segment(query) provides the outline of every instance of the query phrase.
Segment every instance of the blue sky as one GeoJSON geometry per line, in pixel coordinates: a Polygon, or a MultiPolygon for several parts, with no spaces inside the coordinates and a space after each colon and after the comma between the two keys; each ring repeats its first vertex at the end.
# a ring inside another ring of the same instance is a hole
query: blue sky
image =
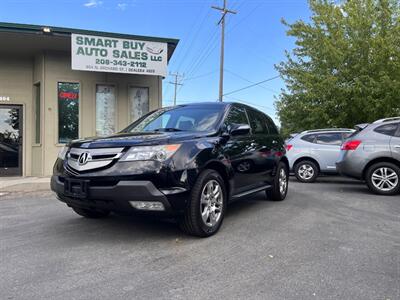
{"type": "MultiPolygon", "coordinates": [[[[220,12],[209,8],[213,5],[222,6],[222,0],[53,0],[0,0],[0,21],[31,24],[48,25],[143,35],[179,38],[180,42],[169,65],[169,71],[184,73],[183,86],[178,89],[178,103],[218,99],[220,28],[216,25],[220,17],[220,12]]],[[[279,75],[273,65],[284,59],[284,51],[292,49],[295,41],[285,35],[286,28],[281,23],[281,17],[290,22],[300,19],[308,20],[310,13],[306,0],[228,0],[229,9],[237,10],[237,15],[228,15],[226,28],[225,83],[224,92],[228,93],[249,85],[279,75]]],[[[243,102],[251,104],[275,118],[274,102],[284,84],[279,78],[259,86],[229,95],[224,100],[243,102]]],[[[169,77],[164,80],[163,89],[164,106],[172,104],[174,86],[167,83],[173,79],[169,77]]]]}

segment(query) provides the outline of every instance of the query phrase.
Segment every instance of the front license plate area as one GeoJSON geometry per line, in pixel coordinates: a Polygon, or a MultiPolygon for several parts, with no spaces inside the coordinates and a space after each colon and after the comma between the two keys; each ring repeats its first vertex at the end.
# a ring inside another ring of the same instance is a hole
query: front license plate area
{"type": "Polygon", "coordinates": [[[88,194],[89,190],[88,191],[89,184],[89,180],[71,179],[66,178],[64,184],[64,192],[65,196],[75,198],[84,199],[88,198],[88,194]]]}

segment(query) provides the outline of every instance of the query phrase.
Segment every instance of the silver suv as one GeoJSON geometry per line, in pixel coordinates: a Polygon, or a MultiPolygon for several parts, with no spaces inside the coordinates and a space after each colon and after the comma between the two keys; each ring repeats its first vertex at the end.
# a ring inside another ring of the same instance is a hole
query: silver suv
{"type": "Polygon", "coordinates": [[[399,193],[400,189],[400,117],[392,118],[379,120],[367,126],[360,126],[359,131],[354,134],[343,144],[341,154],[336,166],[341,174],[362,180],[365,180],[370,190],[375,193],[383,195],[393,195],[399,193]]]}
{"type": "Polygon", "coordinates": [[[328,174],[333,173],[337,173],[336,168],[336,163],[339,158],[341,146],[344,140],[352,134],[355,130],[342,128],[334,128],[330,129],[326,129],[308,130],[296,135],[286,143],[287,156],[289,161],[290,168],[294,173],[297,179],[301,182],[309,183],[314,182],[320,173],[324,173],[328,174]]]}

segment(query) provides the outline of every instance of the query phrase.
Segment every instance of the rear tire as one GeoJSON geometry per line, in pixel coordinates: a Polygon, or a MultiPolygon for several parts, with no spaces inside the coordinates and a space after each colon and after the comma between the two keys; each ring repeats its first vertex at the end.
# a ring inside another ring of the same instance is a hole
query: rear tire
{"type": "Polygon", "coordinates": [[[319,174],[319,169],[317,165],[312,161],[308,160],[303,160],[295,165],[294,170],[295,175],[298,181],[305,183],[311,183],[315,182],[319,174]]]}
{"type": "Polygon", "coordinates": [[[110,211],[99,211],[90,209],[86,209],[74,207],[72,207],[73,211],[79,215],[84,217],[87,218],[96,219],[103,218],[107,217],[110,213],[110,211]]]}
{"type": "Polygon", "coordinates": [[[273,201],[281,201],[285,199],[288,191],[289,181],[289,174],[288,169],[285,163],[281,162],[280,162],[278,166],[276,174],[274,179],[272,185],[271,189],[266,190],[266,192],[267,198],[273,201]]]}
{"type": "Polygon", "coordinates": [[[369,189],[374,193],[380,195],[394,195],[400,193],[400,168],[396,165],[392,163],[386,162],[382,162],[380,163],[376,163],[369,167],[366,173],[366,182],[369,189]]]}
{"type": "Polygon", "coordinates": [[[190,199],[185,210],[184,215],[179,221],[179,225],[184,232],[190,235],[201,237],[207,237],[216,233],[222,224],[225,213],[227,201],[227,195],[224,181],[218,172],[209,169],[202,172],[199,176],[191,192],[190,199]]]}

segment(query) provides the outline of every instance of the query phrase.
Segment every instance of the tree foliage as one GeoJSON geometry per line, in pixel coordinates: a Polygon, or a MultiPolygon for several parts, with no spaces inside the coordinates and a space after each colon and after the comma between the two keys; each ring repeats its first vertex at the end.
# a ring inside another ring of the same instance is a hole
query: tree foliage
{"type": "Polygon", "coordinates": [[[311,22],[298,21],[292,24],[282,21],[288,28],[287,34],[296,39],[296,46],[291,53],[286,52],[286,60],[276,66],[286,84],[286,89],[282,91],[276,105],[284,134],[307,129],[330,127],[352,127],[356,124],[370,122],[380,118],[400,115],[400,4],[398,0],[349,0],[340,2],[325,0],[309,0],[312,13],[311,22]]]}

